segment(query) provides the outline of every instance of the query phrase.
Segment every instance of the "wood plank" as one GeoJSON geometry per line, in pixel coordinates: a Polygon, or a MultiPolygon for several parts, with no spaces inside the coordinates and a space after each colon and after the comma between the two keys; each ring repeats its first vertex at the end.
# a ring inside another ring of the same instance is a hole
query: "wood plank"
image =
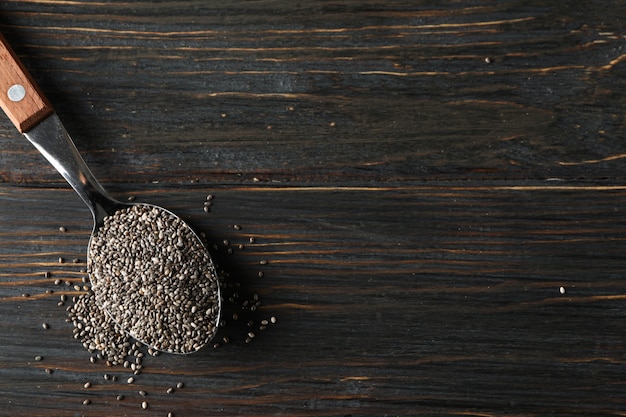
{"type": "Polygon", "coordinates": [[[0,323],[1,393],[12,415],[53,415],[60,411],[96,415],[139,409],[138,389],[148,390],[153,412],[185,414],[324,415],[397,413],[460,414],[468,410],[496,415],[540,415],[548,409],[565,414],[607,415],[621,412],[622,396],[624,269],[620,250],[625,230],[618,208],[626,202],[625,187],[498,186],[426,186],[417,184],[373,188],[293,187],[226,187],[222,189],[145,187],[136,194],[141,200],[165,205],[181,213],[220,246],[223,238],[247,245],[228,257],[222,248],[214,255],[242,284],[242,291],[257,292],[264,303],[254,320],[276,316],[279,321],[249,345],[243,344],[243,328],[233,322],[223,331],[233,339],[230,344],[187,357],[163,356],[146,360],[146,370],[135,385],[102,381],[102,373],[116,374],[125,381],[129,373],[88,362],[88,354],[71,336],[71,326],[64,322],[65,312],[56,305],[60,292],[71,294],[75,291],[51,284],[54,277],[76,281],[84,264],[58,264],[57,257],[83,258],[90,228],[88,212],[69,190],[2,187],[0,210],[2,244],[0,302],[3,317],[12,317],[0,323]],[[216,195],[210,215],[202,212],[202,203],[207,192],[216,195]],[[172,396],[163,392],[180,379],[188,386],[172,396]],[[127,394],[123,402],[114,401],[118,392],[127,394]],[[92,381],[94,389],[81,388],[84,381],[92,381]],[[51,376],[43,373],[44,366],[56,370],[51,376]],[[32,359],[40,354],[47,358],[39,364],[32,359]],[[93,400],[87,408],[80,403],[85,397],[93,400]],[[42,330],[41,322],[50,322],[51,330],[42,330]],[[44,270],[53,272],[49,280],[43,277],[44,270]],[[257,243],[246,243],[252,235],[257,243]]]}
{"type": "MultiPolygon", "coordinates": [[[[258,178],[284,182],[338,178],[342,181],[401,180],[411,178],[564,178],[622,179],[620,164],[626,151],[620,141],[610,140],[621,132],[623,123],[621,24],[616,18],[623,9],[620,2],[604,2],[600,5],[509,1],[479,6],[462,2],[453,7],[429,8],[419,4],[356,2],[334,7],[318,2],[301,5],[278,2],[236,2],[227,7],[209,2],[140,3],[69,3],[63,6],[11,1],[3,3],[1,27],[42,85],[97,174],[107,181],[234,181],[258,178]]],[[[0,125],[1,179],[11,182],[58,180],[7,122],[0,125]]]]}

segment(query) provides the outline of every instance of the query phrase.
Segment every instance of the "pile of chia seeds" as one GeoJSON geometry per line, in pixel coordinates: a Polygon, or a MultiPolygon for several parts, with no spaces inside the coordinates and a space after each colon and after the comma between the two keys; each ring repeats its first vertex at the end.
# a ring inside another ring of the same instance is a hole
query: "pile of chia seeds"
{"type": "Polygon", "coordinates": [[[173,353],[189,353],[200,349],[212,339],[218,328],[220,309],[220,291],[216,272],[205,246],[187,224],[166,210],[139,203],[104,218],[104,224],[92,237],[88,252],[88,270],[96,303],[111,316],[114,322],[136,339],[158,350],[173,353]]]}
{"type": "MultiPolygon", "coordinates": [[[[219,329],[220,336],[213,341],[213,349],[238,341],[247,344],[256,340],[258,335],[277,322],[276,316],[261,317],[258,310],[262,305],[259,295],[244,287],[223,268],[214,267],[204,248],[209,247],[213,255],[222,259],[257,243],[254,237],[241,232],[242,226],[231,225],[238,235],[231,239],[220,239],[218,243],[209,244],[205,233],[200,233],[200,241],[186,224],[167,212],[153,211],[151,206],[140,204],[127,211],[111,216],[105,225],[90,242],[88,271],[81,268],[82,286],[69,279],[61,279],[46,271],[44,277],[53,280],[54,284],[75,291],[77,295],[61,294],[57,305],[66,307],[69,322],[73,325],[73,334],[90,354],[89,360],[93,363],[105,363],[104,384],[116,383],[120,376],[123,384],[130,384],[138,389],[135,396],[126,390],[115,397],[117,401],[137,401],[137,407],[145,410],[150,407],[146,397],[149,393],[141,388],[137,380],[144,369],[146,357],[159,356],[161,350],[144,345],[152,341],[132,336],[126,331],[138,317],[122,315],[130,301],[128,291],[135,291],[142,308],[150,308],[155,303],[185,305],[179,317],[167,317],[173,310],[166,308],[160,311],[163,316],[160,322],[151,314],[137,321],[155,335],[159,335],[166,324],[175,323],[163,341],[155,344],[160,348],[185,346],[192,351],[214,338],[219,329]],[[116,300],[106,305],[120,310],[122,319],[129,317],[127,322],[116,323],[103,309],[98,295],[116,300]],[[185,264],[185,268],[175,268],[172,260],[177,258],[185,264]],[[113,367],[119,367],[122,374],[111,373],[113,367]],[[176,287],[183,293],[180,297],[173,295],[176,287]],[[162,276],[169,265],[169,277],[162,276]],[[145,236],[139,237],[136,229],[140,229],[145,236]],[[196,323],[202,323],[206,326],[203,331],[196,323]],[[109,263],[106,268],[96,262],[109,263]],[[136,283],[127,282],[131,276],[136,283]],[[182,340],[192,340],[186,345],[182,340]],[[199,313],[204,319],[198,319],[199,313]]],[[[184,386],[183,381],[159,389],[167,394],[173,394],[184,386]]],[[[203,204],[203,212],[210,213],[214,195],[208,195],[203,204]]],[[[99,382],[83,381],[80,391],[90,391],[99,382]]],[[[81,402],[85,407],[98,402],[97,397],[90,395],[81,402]]],[[[44,371],[52,376],[56,370],[53,364],[47,364],[44,371]]],[[[47,362],[43,355],[36,355],[35,362],[47,362]]],[[[254,275],[258,278],[264,277],[264,272],[260,270],[254,275]]],[[[260,266],[268,265],[268,260],[258,260],[260,266]]],[[[80,259],[74,257],[72,264],[80,264],[80,259]]],[[[66,227],[59,227],[62,234],[67,232],[66,227]]],[[[59,263],[66,264],[65,259],[59,257],[59,263]]],[[[48,323],[43,323],[43,329],[49,329],[48,323]]]]}

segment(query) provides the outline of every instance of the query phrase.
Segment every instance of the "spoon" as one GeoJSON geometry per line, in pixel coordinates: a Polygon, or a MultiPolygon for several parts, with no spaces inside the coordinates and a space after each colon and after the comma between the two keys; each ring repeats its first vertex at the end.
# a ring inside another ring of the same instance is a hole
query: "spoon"
{"type": "Polygon", "coordinates": [[[173,353],[185,354],[197,351],[212,339],[218,327],[221,305],[217,273],[206,248],[199,236],[181,219],[166,209],[154,205],[123,203],[112,198],[98,182],[87,166],[53,108],[4,38],[0,34],[0,106],[15,126],[55,168],[71,186],[90,209],[94,222],[87,259],[92,287],[97,303],[122,330],[137,340],[157,350],[173,353]],[[181,237],[170,249],[177,253],[178,264],[171,264],[167,254],[159,254],[162,239],[177,233],[181,237]],[[145,242],[151,242],[151,233],[160,237],[152,247],[145,242]],[[146,262],[141,262],[141,255],[150,257],[146,262]],[[106,246],[117,239],[117,246],[106,246]],[[139,264],[127,260],[138,258],[139,264]],[[195,269],[189,272],[189,261],[195,269]],[[161,230],[156,229],[156,224],[162,225],[161,230]],[[140,246],[136,241],[146,241],[140,246]],[[187,256],[186,251],[192,252],[192,256],[187,256]],[[120,252],[125,259],[118,259],[120,252]]]}

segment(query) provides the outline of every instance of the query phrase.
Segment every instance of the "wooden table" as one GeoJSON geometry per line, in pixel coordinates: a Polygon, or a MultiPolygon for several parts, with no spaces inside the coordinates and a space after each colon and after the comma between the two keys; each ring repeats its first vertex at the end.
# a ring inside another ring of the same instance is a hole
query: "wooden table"
{"type": "Polygon", "coordinates": [[[213,254],[227,278],[227,297],[241,296],[225,309],[226,324],[213,346],[192,355],[147,357],[134,385],[125,383],[132,370],[89,361],[90,355],[74,337],[59,295],[76,296],[84,274],[86,249],[92,225],[88,210],[70,188],[3,116],[0,128],[0,416],[167,416],[355,416],[458,415],[469,416],[622,415],[626,410],[625,164],[626,4],[622,1],[582,2],[529,0],[431,2],[409,1],[274,1],[66,2],[9,0],[0,3],[0,28],[49,97],[93,172],[115,196],[164,205],[185,217],[217,247],[213,254]],[[253,299],[256,293],[262,304],[256,311],[237,311],[240,299],[253,299]],[[208,194],[215,195],[208,214],[202,210],[208,194]],[[181,380],[186,386],[169,395],[166,390],[181,380]],[[257,327],[273,316],[278,320],[261,331],[257,327]],[[249,331],[256,334],[251,343],[244,342],[249,331]]]}

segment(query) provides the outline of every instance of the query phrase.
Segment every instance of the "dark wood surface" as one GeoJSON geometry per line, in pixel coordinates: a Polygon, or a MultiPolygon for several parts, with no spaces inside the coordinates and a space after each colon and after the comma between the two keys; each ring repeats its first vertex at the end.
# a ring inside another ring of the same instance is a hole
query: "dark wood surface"
{"type": "Polygon", "coordinates": [[[0,124],[0,416],[213,416],[367,416],[446,415],[469,416],[622,415],[626,410],[626,265],[625,66],[624,1],[323,1],[299,2],[281,1],[60,2],[0,1],[0,28],[50,98],[92,170],[115,196],[160,204],[184,216],[220,248],[213,255],[245,298],[257,293],[264,305],[222,329],[231,342],[193,355],[149,357],[135,384],[126,384],[130,370],[89,362],[89,353],[73,338],[59,294],[76,295],[71,287],[53,285],[54,278],[79,283],[92,223],[87,208],[5,117],[0,124]],[[278,322],[245,344],[246,320],[260,321],[275,316],[278,322]],[[202,210],[207,194],[216,196],[210,214],[202,210]],[[142,411],[139,390],[145,390],[150,407],[142,411]],[[164,390],[180,381],[186,386],[169,395],[164,390]],[[235,253],[228,255],[222,239],[228,239],[235,253]],[[118,382],[104,381],[104,373],[118,376],[118,382]]]}

